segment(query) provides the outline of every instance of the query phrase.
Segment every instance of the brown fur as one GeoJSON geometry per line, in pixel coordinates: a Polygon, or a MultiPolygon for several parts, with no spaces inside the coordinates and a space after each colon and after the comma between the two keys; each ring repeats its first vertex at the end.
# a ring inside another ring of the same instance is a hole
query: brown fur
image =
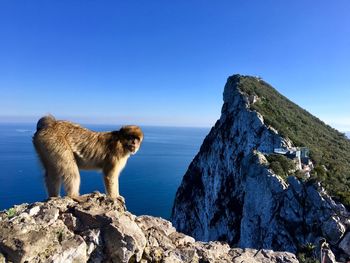
{"type": "Polygon", "coordinates": [[[95,132],[68,121],[57,121],[53,116],[49,115],[42,118],[38,121],[37,130],[33,138],[33,143],[45,170],[45,182],[49,197],[59,196],[61,184],[62,182],[67,195],[73,198],[79,197],[80,178],[79,169],[97,169],[103,171],[105,188],[108,196],[115,198],[119,196],[119,187],[118,178],[120,173],[125,166],[130,155],[137,152],[143,139],[143,134],[141,130],[138,126],[124,126],[119,131],[103,132],[95,132]]]}

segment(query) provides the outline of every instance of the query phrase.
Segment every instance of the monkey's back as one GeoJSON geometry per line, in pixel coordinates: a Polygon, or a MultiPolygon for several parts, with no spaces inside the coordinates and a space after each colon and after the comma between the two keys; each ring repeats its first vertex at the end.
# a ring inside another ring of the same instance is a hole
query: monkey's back
{"type": "Polygon", "coordinates": [[[100,160],[105,160],[110,151],[108,147],[112,134],[111,132],[96,132],[83,127],[77,124],[67,121],[58,121],[44,117],[38,121],[38,128],[33,138],[33,142],[39,156],[43,163],[48,163],[47,158],[52,162],[57,162],[61,159],[69,159],[67,155],[72,155],[79,168],[84,169],[103,169],[104,163],[100,160]]]}
{"type": "Polygon", "coordinates": [[[52,143],[58,140],[62,140],[73,143],[84,138],[85,137],[89,138],[96,137],[96,132],[94,132],[77,124],[67,121],[57,121],[51,118],[43,117],[38,122],[37,126],[37,130],[34,135],[33,140],[43,143],[47,142],[52,143]]]}

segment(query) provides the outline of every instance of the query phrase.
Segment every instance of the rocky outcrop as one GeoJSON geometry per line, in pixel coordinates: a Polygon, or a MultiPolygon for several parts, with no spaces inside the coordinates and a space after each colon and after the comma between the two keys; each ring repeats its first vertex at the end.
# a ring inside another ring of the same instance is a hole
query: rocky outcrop
{"type": "Polygon", "coordinates": [[[284,252],[274,252],[269,250],[237,249],[231,248],[228,244],[220,242],[211,242],[207,243],[197,242],[191,237],[176,231],[170,222],[163,219],[150,216],[135,216],[127,211],[122,199],[113,201],[98,193],[94,193],[85,196],[86,202],[78,203],[68,198],[56,198],[43,202],[19,205],[6,211],[0,212],[0,262],[95,262],[166,262],[170,263],[185,262],[298,262],[293,254],[284,252]]]}
{"type": "Polygon", "coordinates": [[[202,241],[219,240],[226,241],[232,245],[244,248],[269,249],[296,253],[306,246],[313,248],[315,256],[319,256],[321,238],[325,238],[335,253],[343,259],[350,255],[347,247],[349,240],[349,214],[343,205],[337,203],[329,197],[322,187],[318,183],[303,182],[292,176],[284,180],[269,169],[265,155],[273,152],[275,148],[292,146],[292,142],[280,136],[276,130],[265,124],[263,116],[250,108],[250,104],[260,98],[251,99],[240,89],[241,81],[245,76],[235,75],[229,78],[225,86],[223,98],[224,102],[220,118],[205,139],[199,152],[190,165],[177,192],[172,214],[172,222],[177,229],[202,241]]]}

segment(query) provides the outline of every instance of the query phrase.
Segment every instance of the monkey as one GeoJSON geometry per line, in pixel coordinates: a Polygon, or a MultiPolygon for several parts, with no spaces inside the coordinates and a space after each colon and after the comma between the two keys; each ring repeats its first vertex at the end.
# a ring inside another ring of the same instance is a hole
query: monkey
{"type": "Polygon", "coordinates": [[[120,130],[107,132],[96,132],[83,127],[77,124],[67,121],[57,120],[51,115],[40,118],[37,124],[37,129],[33,137],[33,141],[34,147],[45,171],[44,177],[47,192],[49,197],[58,197],[60,194],[61,184],[63,184],[66,195],[79,202],[80,175],[78,170],[102,170],[105,189],[107,196],[113,199],[120,197],[119,192],[119,176],[126,164],[129,157],[135,154],[139,149],[144,137],[143,133],[139,127],[134,125],[123,126],[120,130]]]}

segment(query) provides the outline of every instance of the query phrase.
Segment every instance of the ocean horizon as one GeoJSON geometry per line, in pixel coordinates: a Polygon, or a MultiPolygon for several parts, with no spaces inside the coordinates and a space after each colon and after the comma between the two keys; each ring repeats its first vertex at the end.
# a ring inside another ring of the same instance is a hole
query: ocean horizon
{"type": "MultiPolygon", "coordinates": [[[[141,147],[137,154],[130,157],[127,164],[120,177],[120,193],[125,199],[128,210],[137,215],[146,214],[169,219],[176,191],[181,182],[183,176],[192,160],[198,152],[203,140],[209,131],[209,128],[172,127],[150,126],[142,127],[145,137],[141,147]]],[[[1,123],[0,128],[0,210],[7,209],[14,205],[42,201],[47,198],[44,186],[43,171],[32,144],[32,137],[36,128],[36,123],[1,123]]],[[[104,193],[103,177],[101,172],[93,171],[80,171],[81,177],[80,195],[96,191],[104,193]]],[[[118,130],[122,125],[98,125],[88,124],[83,126],[96,131],[118,130]]]]}

